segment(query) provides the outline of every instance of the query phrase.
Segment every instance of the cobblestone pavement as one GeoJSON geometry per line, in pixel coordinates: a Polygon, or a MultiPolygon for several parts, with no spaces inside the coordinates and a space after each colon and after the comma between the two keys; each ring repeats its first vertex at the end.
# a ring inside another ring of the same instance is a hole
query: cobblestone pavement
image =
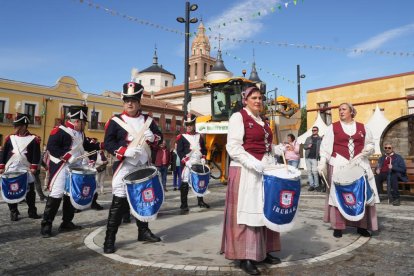
{"type": "MultiPolygon", "coordinates": [[[[106,209],[102,211],[88,210],[75,214],[74,222],[85,227],[81,231],[66,233],[56,233],[61,219],[61,210],[57,214],[54,224],[54,237],[44,240],[40,235],[40,220],[32,220],[27,217],[27,205],[19,204],[21,219],[16,222],[10,222],[7,204],[0,202],[0,275],[133,275],[244,275],[241,270],[229,271],[187,271],[173,270],[151,267],[142,267],[118,262],[101,255],[87,248],[84,243],[85,237],[99,227],[105,225],[111,198],[109,185],[107,181],[106,194],[100,196],[99,201],[106,209]]],[[[409,197],[403,197],[401,206],[396,207],[385,203],[377,205],[379,224],[380,230],[367,243],[352,251],[321,262],[304,263],[299,265],[286,267],[272,267],[260,266],[262,274],[271,275],[414,275],[414,200],[409,197]]],[[[300,207],[307,216],[319,217],[322,223],[324,198],[321,193],[308,192],[304,186],[300,207]]],[[[211,193],[205,197],[206,202],[212,203],[212,210],[223,210],[226,185],[214,184],[210,188],[211,193]]],[[[166,200],[160,212],[174,212],[179,206],[179,192],[170,190],[166,194],[166,200]]],[[[37,201],[38,213],[42,213],[44,209],[44,202],[37,201]]],[[[196,198],[192,197],[190,201],[190,205],[196,206],[196,198]]],[[[354,229],[347,229],[344,234],[353,233],[354,229]]],[[[284,246],[288,248],[289,244],[282,244],[282,252],[284,246]]]]}

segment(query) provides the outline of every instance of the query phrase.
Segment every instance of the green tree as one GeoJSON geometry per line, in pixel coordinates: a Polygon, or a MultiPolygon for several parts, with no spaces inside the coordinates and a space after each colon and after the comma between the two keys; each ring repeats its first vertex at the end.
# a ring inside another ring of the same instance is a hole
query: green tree
{"type": "Polygon", "coordinates": [[[301,122],[300,127],[298,133],[298,137],[307,131],[307,114],[306,105],[301,108],[301,122]]]}

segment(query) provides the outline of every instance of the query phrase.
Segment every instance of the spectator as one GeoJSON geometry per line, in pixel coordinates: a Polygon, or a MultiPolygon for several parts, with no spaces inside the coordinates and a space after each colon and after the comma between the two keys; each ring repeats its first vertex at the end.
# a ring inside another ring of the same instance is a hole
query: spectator
{"type": "Polygon", "coordinates": [[[171,155],[171,169],[173,173],[173,183],[174,191],[175,191],[180,188],[181,184],[181,164],[180,159],[177,154],[177,145],[178,144],[174,143],[174,148],[171,152],[170,157],[171,155]]]}
{"type": "Polygon", "coordinates": [[[404,159],[398,154],[393,151],[393,147],[391,143],[387,142],[384,145],[384,154],[379,158],[377,167],[376,168],[376,174],[375,179],[377,186],[378,192],[383,192],[382,185],[384,181],[391,182],[388,184],[387,182],[387,189],[390,189],[392,198],[393,199],[389,198],[394,206],[400,206],[400,195],[398,189],[398,181],[408,181],[406,174],[406,167],[404,159]]]}
{"type": "Polygon", "coordinates": [[[308,191],[312,191],[316,189],[316,190],[321,191],[321,187],[319,179],[318,171],[317,167],[319,163],[317,163],[320,158],[319,154],[320,146],[322,139],[319,135],[319,128],[316,126],[312,126],[312,136],[307,137],[304,145],[306,166],[308,174],[308,179],[310,187],[309,187],[308,191]]]}
{"type": "Polygon", "coordinates": [[[161,175],[161,183],[163,187],[165,192],[167,192],[168,191],[166,186],[167,178],[167,174],[168,168],[170,161],[170,153],[167,147],[166,146],[166,142],[162,141],[157,151],[156,156],[155,164],[159,171],[161,175]]]}
{"type": "Polygon", "coordinates": [[[96,168],[97,172],[96,177],[96,182],[100,189],[101,194],[104,194],[104,183],[106,174],[106,170],[108,163],[108,161],[103,150],[97,155],[96,168]]]}
{"type": "Polygon", "coordinates": [[[285,157],[287,161],[288,165],[290,165],[296,168],[298,168],[300,157],[299,151],[300,149],[299,143],[295,140],[295,136],[292,134],[288,134],[287,137],[287,142],[283,143],[285,144],[285,157]]]}

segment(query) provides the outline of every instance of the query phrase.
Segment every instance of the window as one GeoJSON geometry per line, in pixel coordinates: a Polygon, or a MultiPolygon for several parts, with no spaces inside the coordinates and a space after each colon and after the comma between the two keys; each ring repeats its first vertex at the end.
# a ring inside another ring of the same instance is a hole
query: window
{"type": "Polygon", "coordinates": [[[150,86],[155,86],[155,79],[150,79],[150,86]]]}
{"type": "Polygon", "coordinates": [[[66,119],[67,115],[70,111],[70,107],[68,106],[64,106],[63,105],[62,110],[63,114],[62,112],[61,117],[62,119],[66,119]]]}
{"type": "Polygon", "coordinates": [[[165,80],[164,83],[165,87],[168,87],[168,80],[165,80]]]}
{"type": "Polygon", "coordinates": [[[176,124],[176,130],[179,134],[181,131],[181,125],[180,124],[176,124]]]}
{"type": "Polygon", "coordinates": [[[414,114],[414,88],[413,90],[409,89],[411,90],[407,91],[407,107],[408,109],[406,114],[414,114]]]}
{"type": "Polygon", "coordinates": [[[320,114],[323,121],[328,125],[330,125],[332,122],[331,106],[331,102],[324,102],[322,103],[318,103],[318,106],[320,110],[320,114]]]}
{"type": "Polygon", "coordinates": [[[171,119],[166,119],[165,128],[166,131],[171,131],[171,119]]]}
{"type": "Polygon", "coordinates": [[[95,111],[96,112],[92,111],[91,116],[90,129],[98,129],[98,124],[99,112],[95,111]]]}
{"type": "Polygon", "coordinates": [[[203,74],[205,76],[207,72],[207,63],[204,63],[203,74]]]}
{"type": "Polygon", "coordinates": [[[200,54],[202,55],[203,54],[203,50],[201,48],[200,50],[200,54]]]}
{"type": "Polygon", "coordinates": [[[24,112],[26,114],[30,115],[30,123],[33,124],[35,116],[35,110],[36,106],[35,104],[31,104],[25,103],[24,112]]]}
{"type": "Polygon", "coordinates": [[[2,100],[0,100],[0,122],[4,122],[5,112],[5,107],[6,101],[2,100]]]}
{"type": "Polygon", "coordinates": [[[193,64],[195,65],[194,70],[194,75],[197,76],[198,63],[197,65],[197,63],[193,64]]]}

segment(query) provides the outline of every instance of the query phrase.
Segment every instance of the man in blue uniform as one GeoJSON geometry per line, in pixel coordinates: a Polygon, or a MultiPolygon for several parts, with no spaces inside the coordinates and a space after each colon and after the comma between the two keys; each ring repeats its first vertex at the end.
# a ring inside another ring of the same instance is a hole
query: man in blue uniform
{"type": "MultiPolygon", "coordinates": [[[[186,128],[186,133],[178,135],[176,140],[177,146],[177,153],[181,161],[182,167],[182,182],[180,188],[181,205],[180,208],[182,211],[184,213],[189,211],[187,199],[188,195],[189,187],[188,183],[190,175],[190,170],[192,165],[198,163],[205,165],[205,156],[207,152],[204,141],[200,134],[195,132],[195,128],[196,116],[189,113],[187,117],[184,121],[184,124],[186,128]]],[[[197,197],[198,201],[198,206],[201,208],[211,208],[208,204],[204,202],[203,197],[197,197]]]]}
{"type": "MultiPolygon", "coordinates": [[[[129,212],[129,207],[126,192],[126,185],[122,179],[127,174],[146,164],[151,163],[151,151],[148,145],[158,145],[162,140],[162,135],[155,122],[147,115],[142,115],[140,102],[144,87],[136,82],[130,82],[123,85],[122,97],[124,110],[122,114],[113,116],[107,123],[105,127],[105,131],[104,146],[105,150],[116,157],[113,167],[112,191],[113,195],[112,203],[109,212],[104,247],[104,252],[106,254],[115,252],[115,244],[116,234],[124,214],[129,212]],[[146,140],[142,144],[140,140],[146,140]]],[[[148,226],[148,222],[143,222],[137,219],[136,222],[138,229],[138,241],[159,242],[161,239],[152,233],[148,226]]]]}
{"type": "MultiPolygon", "coordinates": [[[[18,114],[13,123],[15,133],[6,137],[4,147],[2,158],[0,161],[0,173],[18,171],[28,171],[28,181],[29,185],[27,194],[26,195],[26,202],[28,206],[28,212],[29,218],[37,219],[41,217],[37,214],[37,210],[35,206],[34,174],[38,168],[41,156],[40,151],[40,139],[38,136],[31,134],[28,130],[28,125],[30,122],[30,115],[26,114],[18,114]]],[[[11,221],[17,221],[19,218],[18,203],[11,203],[13,204],[8,204],[10,212],[10,217],[11,221]]]]}
{"type": "Polygon", "coordinates": [[[63,207],[62,222],[58,230],[62,232],[82,229],[82,227],[75,225],[72,221],[74,217],[75,210],[70,201],[70,197],[65,194],[65,182],[67,177],[69,177],[68,170],[69,165],[72,166],[93,165],[96,160],[96,154],[89,156],[89,158],[81,158],[80,156],[85,155],[85,152],[91,152],[100,149],[99,144],[92,139],[87,139],[83,131],[87,122],[87,116],[88,108],[85,106],[71,106],[66,123],[56,127],[51,131],[46,149],[48,152],[49,162],[48,166],[49,172],[48,186],[49,194],[46,204],[41,225],[41,235],[46,238],[52,236],[52,224],[63,197],[63,207]]]}

